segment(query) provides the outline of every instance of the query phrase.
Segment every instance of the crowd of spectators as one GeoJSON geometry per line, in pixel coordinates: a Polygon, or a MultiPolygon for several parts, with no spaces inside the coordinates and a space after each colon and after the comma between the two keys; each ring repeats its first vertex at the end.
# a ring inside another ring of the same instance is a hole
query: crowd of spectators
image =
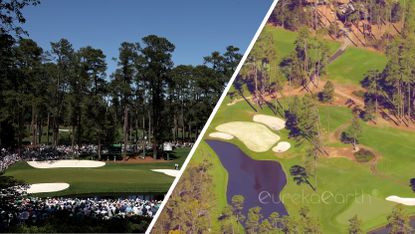
{"type": "Polygon", "coordinates": [[[6,170],[8,167],[16,162],[21,160],[21,159],[18,153],[11,153],[6,150],[4,148],[0,150],[0,173],[6,170]]]}
{"type": "Polygon", "coordinates": [[[117,217],[122,218],[133,216],[138,216],[153,217],[157,211],[162,201],[154,200],[145,200],[139,197],[132,196],[128,198],[49,198],[29,197],[14,201],[13,204],[14,208],[12,213],[4,211],[0,213],[0,217],[3,222],[3,225],[6,225],[15,219],[19,224],[29,220],[33,222],[44,220],[51,216],[55,215],[59,212],[68,214],[72,217],[89,217],[106,220],[117,217]]]}

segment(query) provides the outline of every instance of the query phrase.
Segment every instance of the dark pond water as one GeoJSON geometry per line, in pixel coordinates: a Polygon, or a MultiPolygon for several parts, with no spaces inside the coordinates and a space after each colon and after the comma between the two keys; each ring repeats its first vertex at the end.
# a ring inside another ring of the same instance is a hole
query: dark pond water
{"type": "Polygon", "coordinates": [[[280,164],[276,161],[262,161],[254,160],[248,156],[235,145],[225,142],[213,140],[206,140],[207,144],[213,149],[218,156],[222,164],[228,173],[227,196],[227,201],[230,205],[233,195],[243,195],[245,199],[244,209],[243,212],[246,217],[249,209],[257,206],[261,207],[261,212],[265,219],[273,212],[278,212],[281,216],[288,215],[284,205],[280,200],[279,194],[287,182],[285,174],[280,164]]]}

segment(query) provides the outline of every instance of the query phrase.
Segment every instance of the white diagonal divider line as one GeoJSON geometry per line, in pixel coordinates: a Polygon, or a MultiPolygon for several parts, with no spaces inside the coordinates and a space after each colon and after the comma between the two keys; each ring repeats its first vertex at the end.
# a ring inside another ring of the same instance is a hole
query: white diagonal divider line
{"type": "Polygon", "coordinates": [[[274,0],[269,9],[257,31],[250,43],[241,60],[237,68],[231,78],[220,98],[208,119],[196,141],[192,148],[183,165],[182,166],[178,175],[173,182],[164,199],[161,205],[152,220],[150,224],[145,233],[150,234],[150,233],[162,211],[170,197],[174,189],[179,181],[187,166],[190,161],[213,119],[221,105],[228,92],[241,69],[253,47],[258,38],[266,24],[275,7],[279,0],[274,0]]]}

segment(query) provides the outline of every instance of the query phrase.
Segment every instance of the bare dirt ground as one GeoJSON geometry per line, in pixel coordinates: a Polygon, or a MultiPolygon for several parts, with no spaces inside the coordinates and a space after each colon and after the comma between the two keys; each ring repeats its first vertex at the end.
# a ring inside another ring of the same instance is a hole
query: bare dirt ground
{"type": "Polygon", "coordinates": [[[152,163],[160,163],[167,162],[167,160],[162,159],[158,159],[156,160],[149,156],[147,156],[143,159],[137,156],[135,157],[129,157],[128,159],[120,160],[122,161],[117,161],[114,163],[129,164],[135,164],[152,163]]]}

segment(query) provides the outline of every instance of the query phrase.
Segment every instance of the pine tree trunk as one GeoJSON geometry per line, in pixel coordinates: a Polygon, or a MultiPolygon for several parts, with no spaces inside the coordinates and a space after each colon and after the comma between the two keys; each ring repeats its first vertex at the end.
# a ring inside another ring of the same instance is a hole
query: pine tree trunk
{"type": "Polygon", "coordinates": [[[124,122],[123,126],[124,140],[123,152],[123,156],[124,158],[127,154],[128,136],[129,136],[128,131],[129,130],[128,119],[129,116],[128,115],[129,111],[128,106],[127,104],[124,108],[124,122]]]}
{"type": "Polygon", "coordinates": [[[40,119],[38,122],[38,130],[39,128],[38,133],[38,144],[42,144],[43,130],[42,122],[40,119]]]}
{"type": "Polygon", "coordinates": [[[75,140],[75,124],[73,124],[72,127],[71,140],[71,144],[72,152],[74,152],[75,140]]]}
{"type": "Polygon", "coordinates": [[[101,140],[102,139],[98,138],[98,147],[97,152],[98,156],[98,160],[101,160],[101,140]]]}
{"type": "Polygon", "coordinates": [[[35,113],[35,107],[33,103],[32,106],[32,117],[31,122],[32,138],[32,144],[35,145],[36,145],[36,130],[35,113]]]}
{"type": "Polygon", "coordinates": [[[147,131],[148,135],[148,140],[150,140],[152,132],[152,127],[151,122],[152,120],[151,115],[149,110],[148,112],[148,133],[147,131]]]}
{"type": "Polygon", "coordinates": [[[142,127],[142,138],[144,141],[146,131],[145,126],[145,114],[144,113],[146,112],[143,112],[142,127]]]}
{"type": "Polygon", "coordinates": [[[184,110],[183,103],[182,101],[181,110],[181,120],[182,134],[181,139],[182,137],[182,141],[184,141],[185,135],[185,131],[184,116],[184,110]]]}
{"type": "Polygon", "coordinates": [[[47,145],[51,144],[50,143],[50,138],[49,140],[50,132],[50,113],[48,113],[47,118],[47,145]]]}
{"type": "Polygon", "coordinates": [[[81,115],[79,114],[77,118],[76,136],[77,140],[76,141],[79,146],[81,144],[80,140],[81,142],[81,115]]]}
{"type": "Polygon", "coordinates": [[[408,95],[407,100],[408,98],[407,114],[410,119],[411,117],[411,92],[410,83],[409,81],[407,86],[408,90],[408,95]]]}
{"type": "Polygon", "coordinates": [[[173,119],[174,124],[173,133],[173,141],[176,141],[176,136],[177,138],[176,134],[178,126],[177,125],[177,116],[175,112],[174,117],[174,121],[173,119]]]}
{"type": "Polygon", "coordinates": [[[22,145],[22,134],[23,136],[22,131],[22,113],[20,113],[22,112],[18,113],[18,148],[19,156],[21,151],[22,145]]]}

